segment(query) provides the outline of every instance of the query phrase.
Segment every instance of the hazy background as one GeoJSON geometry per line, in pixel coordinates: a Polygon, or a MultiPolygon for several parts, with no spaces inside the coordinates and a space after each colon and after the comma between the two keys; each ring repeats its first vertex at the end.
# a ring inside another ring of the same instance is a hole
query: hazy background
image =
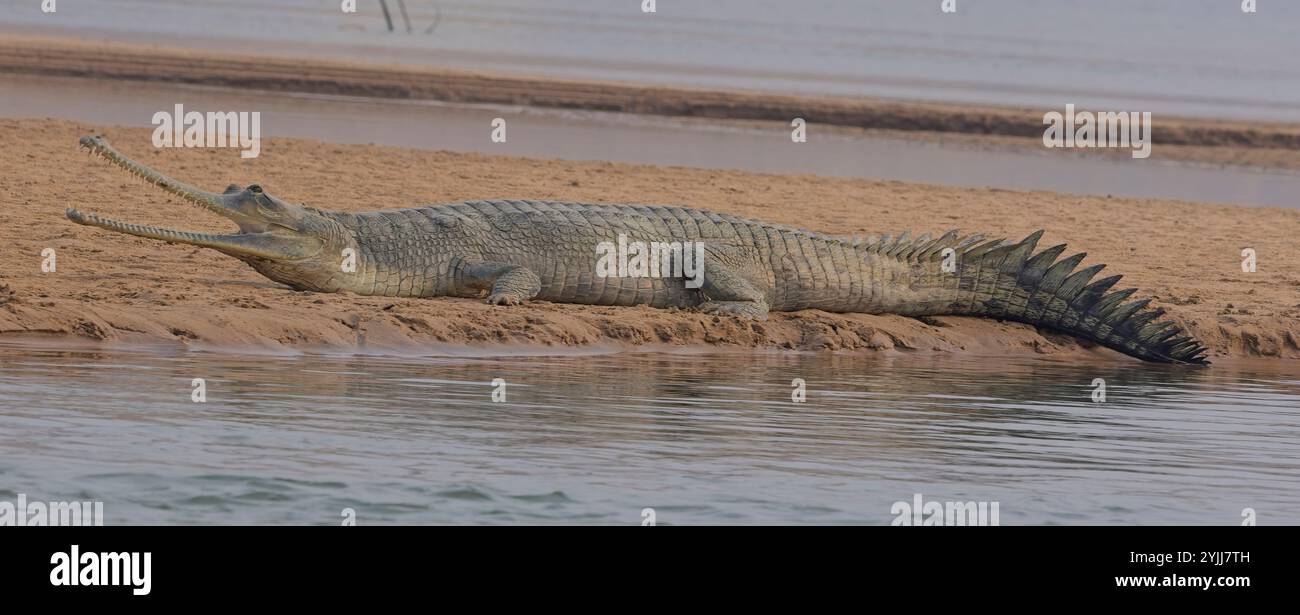
{"type": "Polygon", "coordinates": [[[1099,108],[1214,117],[1300,121],[1300,2],[1259,0],[1259,14],[1242,14],[1239,0],[957,0],[957,13],[942,14],[939,0],[760,0],[658,1],[656,14],[642,14],[640,0],[539,0],[405,1],[413,32],[407,35],[396,0],[387,0],[399,33],[388,33],[377,0],[358,0],[358,14],[343,15],[339,0],[81,0],[60,2],[57,14],[41,14],[39,0],[0,0],[0,30],[255,52],[265,51],[543,75],[792,92],[1058,107],[1068,102],[1099,108]]]}

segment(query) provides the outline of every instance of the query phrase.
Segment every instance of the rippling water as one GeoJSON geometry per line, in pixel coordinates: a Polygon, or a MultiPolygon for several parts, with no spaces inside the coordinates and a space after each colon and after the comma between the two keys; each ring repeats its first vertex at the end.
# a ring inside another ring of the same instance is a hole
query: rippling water
{"type": "Polygon", "coordinates": [[[1300,523],[1300,375],[1282,363],[1245,363],[1190,370],[1132,363],[935,356],[855,356],[808,353],[708,354],[644,353],[494,357],[245,356],[207,353],[53,350],[0,345],[0,500],[103,500],[107,523],[339,524],[343,508],[355,509],[358,523],[640,523],[643,508],[654,507],[658,523],[891,523],[895,501],[997,501],[1002,524],[1236,524],[1243,508],[1255,508],[1260,524],[1300,523]],[[191,379],[206,378],[207,403],[191,402],[191,379]],[[792,379],[807,381],[807,402],[791,402],[792,379]],[[1094,378],[1107,381],[1106,403],[1091,402],[1094,378]],[[491,401],[496,378],[505,379],[505,402],[491,401]]]}

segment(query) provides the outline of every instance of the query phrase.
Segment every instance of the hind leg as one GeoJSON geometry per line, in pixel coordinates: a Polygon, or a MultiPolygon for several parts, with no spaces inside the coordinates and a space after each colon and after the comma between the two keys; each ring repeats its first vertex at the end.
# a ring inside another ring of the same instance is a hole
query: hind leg
{"type": "Polygon", "coordinates": [[[721,264],[709,263],[704,269],[704,277],[701,289],[706,300],[697,307],[705,313],[718,314],[725,314],[767,321],[769,308],[766,298],[762,292],[732,269],[721,264]]]}

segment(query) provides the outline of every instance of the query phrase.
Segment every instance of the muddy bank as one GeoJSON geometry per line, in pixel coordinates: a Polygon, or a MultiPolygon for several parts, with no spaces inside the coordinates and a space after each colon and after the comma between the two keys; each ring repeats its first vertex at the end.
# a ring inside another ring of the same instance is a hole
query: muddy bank
{"type": "MultiPolygon", "coordinates": [[[[640,85],[609,82],[546,79],[328,60],[246,55],[118,43],[93,43],[64,38],[3,35],[0,39],[0,72],[178,83],[287,92],[510,105],[740,120],[771,120],[785,122],[799,116],[812,123],[872,130],[1015,138],[1018,146],[1041,148],[1044,109],[1021,109],[971,105],[789,95],[640,85]]],[[[1160,116],[1154,119],[1153,140],[1178,159],[1291,168],[1300,147],[1300,125],[1211,120],[1160,116]],[[1216,156],[1200,150],[1181,151],[1187,146],[1215,148],[1216,156]]]]}
{"type": "Polygon", "coordinates": [[[1262,356],[1300,358],[1300,245],[1300,212],[1148,200],[1071,197],[1051,193],[949,188],[905,183],[506,157],[283,139],[268,139],[258,159],[241,160],[236,150],[152,149],[149,130],[105,127],[47,120],[0,120],[0,208],[6,222],[0,229],[0,337],[79,337],[98,340],[286,350],[334,349],[408,352],[448,345],[575,347],[646,345],[792,349],[960,351],[1116,355],[1105,349],[1086,349],[1070,338],[1011,323],[952,317],[919,320],[894,316],[836,315],[813,311],[774,315],[765,323],[688,312],[536,303],[522,307],[495,307],[464,299],[403,299],[298,293],[273,284],[237,261],[203,249],[165,244],[74,225],[62,215],[67,206],[141,224],[229,232],[229,223],[146,188],[77,151],[80,135],[102,133],[124,152],[170,175],[213,189],[257,182],[283,198],[325,208],[356,211],[489,197],[681,204],[843,234],[963,229],[1016,237],[1045,227],[1044,245],[1065,242],[1126,277],[1122,285],[1136,286],[1211,348],[1211,357],[1262,356]],[[1243,273],[1240,266],[1242,248],[1257,250],[1258,272],[1243,273]],[[57,271],[41,272],[42,250],[55,249],[57,271]]]}

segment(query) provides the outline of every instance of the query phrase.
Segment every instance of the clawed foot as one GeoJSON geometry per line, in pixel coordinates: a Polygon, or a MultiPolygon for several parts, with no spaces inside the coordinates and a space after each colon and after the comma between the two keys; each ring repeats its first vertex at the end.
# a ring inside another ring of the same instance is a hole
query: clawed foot
{"type": "Polygon", "coordinates": [[[525,299],[514,293],[492,293],[487,296],[485,302],[490,305],[519,305],[523,303],[525,299]]]}
{"type": "Polygon", "coordinates": [[[752,301],[709,301],[700,305],[698,309],[707,314],[722,314],[764,321],[768,319],[768,305],[752,301]]]}

